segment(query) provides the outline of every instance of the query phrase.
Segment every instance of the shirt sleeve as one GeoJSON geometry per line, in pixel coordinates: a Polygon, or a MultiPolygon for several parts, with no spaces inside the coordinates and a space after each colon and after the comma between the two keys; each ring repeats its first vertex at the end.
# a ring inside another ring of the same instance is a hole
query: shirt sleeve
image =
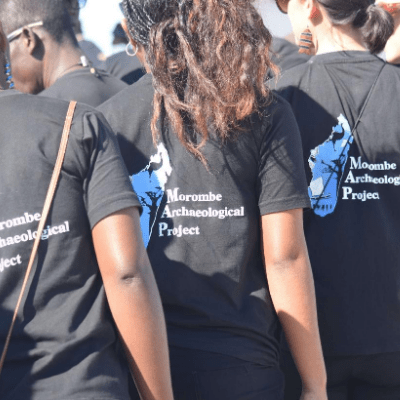
{"type": "Polygon", "coordinates": [[[259,207],[261,215],[289,210],[299,208],[310,208],[310,204],[304,168],[302,145],[299,130],[293,113],[289,104],[280,97],[275,95],[274,101],[264,118],[265,122],[264,136],[260,148],[260,161],[258,181],[259,201],[259,207]]]}
{"type": "Polygon", "coordinates": [[[85,114],[83,118],[83,133],[82,144],[84,152],[88,155],[88,162],[84,179],[83,190],[85,204],[91,228],[92,228],[101,220],[111,214],[120,210],[134,206],[140,207],[139,200],[134,192],[126,169],[121,157],[116,139],[108,124],[100,113],[92,111],[85,114]]]}

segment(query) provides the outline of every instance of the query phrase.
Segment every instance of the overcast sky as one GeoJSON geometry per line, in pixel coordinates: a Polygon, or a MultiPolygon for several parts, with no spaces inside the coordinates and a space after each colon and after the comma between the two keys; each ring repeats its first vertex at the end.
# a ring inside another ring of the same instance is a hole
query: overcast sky
{"type": "MultiPolygon", "coordinates": [[[[87,5],[81,11],[81,17],[85,38],[94,42],[101,48],[106,55],[113,54],[112,37],[112,32],[115,26],[121,19],[122,15],[118,6],[119,0],[87,0],[87,5]]],[[[257,5],[262,15],[266,25],[274,35],[281,36],[287,35],[291,30],[289,21],[286,16],[280,13],[277,9],[274,0],[257,0],[257,5]]]]}

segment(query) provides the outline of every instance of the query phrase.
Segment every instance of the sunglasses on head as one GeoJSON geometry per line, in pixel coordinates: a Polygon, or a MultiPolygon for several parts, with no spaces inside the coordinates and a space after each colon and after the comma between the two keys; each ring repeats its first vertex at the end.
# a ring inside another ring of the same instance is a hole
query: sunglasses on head
{"type": "Polygon", "coordinates": [[[287,14],[289,0],[275,0],[278,8],[282,13],[287,14]]]}
{"type": "Polygon", "coordinates": [[[23,27],[16,30],[7,35],[7,39],[9,43],[15,39],[22,34],[23,30],[27,28],[31,28],[41,26],[43,26],[43,21],[39,21],[34,23],[28,24],[23,27]]]}

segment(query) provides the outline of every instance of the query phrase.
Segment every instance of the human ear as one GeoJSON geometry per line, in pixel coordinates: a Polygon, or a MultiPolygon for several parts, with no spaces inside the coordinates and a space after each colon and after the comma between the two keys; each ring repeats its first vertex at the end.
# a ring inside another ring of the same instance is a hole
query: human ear
{"type": "Polygon", "coordinates": [[[125,17],[121,22],[121,25],[124,31],[130,42],[134,48],[137,48],[138,46],[137,42],[133,39],[131,34],[129,30],[127,25],[127,21],[125,17]]]}
{"type": "Polygon", "coordinates": [[[31,29],[33,28],[24,28],[21,34],[21,41],[24,47],[26,48],[30,55],[33,55],[36,50],[40,44],[41,40],[37,34],[31,29]]]}
{"type": "Polygon", "coordinates": [[[303,7],[309,21],[310,20],[315,19],[320,13],[319,9],[318,4],[315,0],[304,0],[303,7]]]}
{"type": "Polygon", "coordinates": [[[127,25],[127,21],[125,17],[121,22],[121,25],[131,44],[136,50],[136,55],[140,62],[144,67],[145,68],[147,73],[151,72],[146,60],[146,56],[144,47],[136,42],[132,37],[127,25]]]}

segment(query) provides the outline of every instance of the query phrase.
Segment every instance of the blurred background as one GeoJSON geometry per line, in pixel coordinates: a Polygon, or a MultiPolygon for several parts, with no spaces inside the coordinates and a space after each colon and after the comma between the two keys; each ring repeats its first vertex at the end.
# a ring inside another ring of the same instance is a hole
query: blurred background
{"type": "MultiPolygon", "coordinates": [[[[86,4],[81,11],[81,19],[84,37],[88,40],[93,41],[103,52],[107,57],[116,51],[113,47],[112,43],[113,37],[113,31],[117,23],[121,21],[122,15],[118,5],[121,0],[87,0],[86,4]]],[[[263,17],[264,23],[270,30],[273,35],[283,37],[289,34],[291,30],[290,24],[287,17],[278,11],[274,0],[256,0],[256,5],[263,17]]]]}

